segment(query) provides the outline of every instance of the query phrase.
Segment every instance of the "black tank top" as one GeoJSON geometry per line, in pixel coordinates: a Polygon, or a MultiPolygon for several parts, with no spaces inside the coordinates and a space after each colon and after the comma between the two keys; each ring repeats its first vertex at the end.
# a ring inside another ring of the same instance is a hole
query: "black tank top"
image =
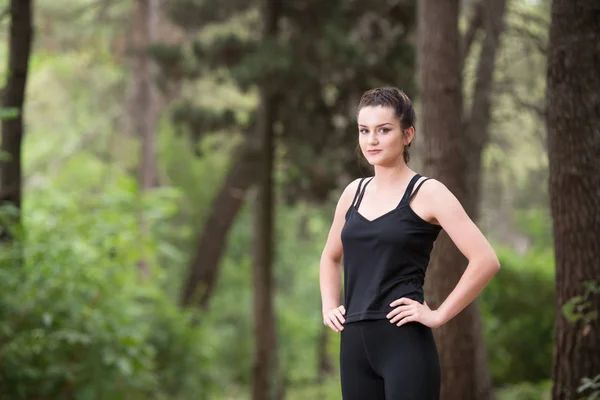
{"type": "Polygon", "coordinates": [[[358,210],[366,189],[372,178],[365,183],[365,177],[360,181],[351,206],[346,213],[346,219],[341,235],[343,247],[344,273],[344,303],[346,310],[346,323],[371,319],[383,319],[392,309],[390,303],[400,297],[406,297],[424,303],[423,286],[433,244],[442,228],[424,220],[415,213],[410,206],[410,202],[422,185],[428,178],[423,180],[413,192],[414,186],[421,176],[417,173],[411,180],[400,202],[396,208],[372,220],[366,219],[358,210]]]}

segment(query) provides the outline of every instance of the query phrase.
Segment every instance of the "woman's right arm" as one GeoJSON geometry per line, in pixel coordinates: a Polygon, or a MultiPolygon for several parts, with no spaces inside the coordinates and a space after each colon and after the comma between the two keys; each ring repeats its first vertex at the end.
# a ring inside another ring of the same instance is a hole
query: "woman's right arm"
{"type": "Polygon", "coordinates": [[[337,332],[344,329],[343,328],[345,310],[343,305],[340,305],[340,298],[342,283],[342,267],[341,263],[343,254],[341,238],[341,233],[345,220],[345,215],[352,202],[358,186],[359,178],[348,185],[340,197],[337,204],[332,224],[329,232],[327,241],[321,256],[320,263],[320,286],[322,301],[323,322],[332,329],[337,332]]]}

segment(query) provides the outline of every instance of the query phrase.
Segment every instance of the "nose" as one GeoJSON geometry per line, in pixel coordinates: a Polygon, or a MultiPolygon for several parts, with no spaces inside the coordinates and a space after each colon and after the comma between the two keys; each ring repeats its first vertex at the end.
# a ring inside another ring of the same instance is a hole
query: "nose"
{"type": "Polygon", "coordinates": [[[377,139],[375,134],[376,133],[372,132],[368,135],[368,143],[371,144],[375,144],[377,143],[377,139]]]}

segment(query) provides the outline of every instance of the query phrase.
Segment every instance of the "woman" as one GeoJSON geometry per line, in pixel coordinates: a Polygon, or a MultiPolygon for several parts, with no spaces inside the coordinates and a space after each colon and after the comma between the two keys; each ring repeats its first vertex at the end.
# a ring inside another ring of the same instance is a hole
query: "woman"
{"type": "Polygon", "coordinates": [[[452,193],[439,181],[422,177],[408,167],[410,146],[415,134],[415,113],[410,100],[401,90],[391,87],[371,89],[362,96],[358,109],[359,144],[363,155],[374,168],[374,177],[359,179],[349,184],[340,197],[320,265],[320,280],[324,324],[341,334],[340,363],[343,400],[432,400],[440,398],[440,371],[438,354],[431,329],[443,325],[471,303],[500,268],[495,252],[452,193]],[[432,311],[424,300],[423,285],[433,243],[443,228],[469,261],[467,269],[455,288],[438,309],[432,311]],[[342,275],[341,260],[343,260],[344,303],[339,303],[342,275]]]}

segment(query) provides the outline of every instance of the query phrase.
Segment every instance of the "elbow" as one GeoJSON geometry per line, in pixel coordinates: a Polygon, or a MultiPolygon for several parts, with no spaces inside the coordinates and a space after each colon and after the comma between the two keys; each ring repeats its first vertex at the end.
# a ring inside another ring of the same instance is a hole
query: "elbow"
{"type": "Polygon", "coordinates": [[[499,260],[494,252],[489,253],[491,254],[481,254],[477,257],[472,260],[473,264],[477,266],[481,271],[485,271],[485,274],[492,277],[500,270],[501,266],[499,260]]]}
{"type": "Polygon", "coordinates": [[[490,271],[492,272],[492,275],[494,275],[501,269],[501,265],[499,260],[495,253],[493,253],[487,258],[486,263],[490,271]]]}

